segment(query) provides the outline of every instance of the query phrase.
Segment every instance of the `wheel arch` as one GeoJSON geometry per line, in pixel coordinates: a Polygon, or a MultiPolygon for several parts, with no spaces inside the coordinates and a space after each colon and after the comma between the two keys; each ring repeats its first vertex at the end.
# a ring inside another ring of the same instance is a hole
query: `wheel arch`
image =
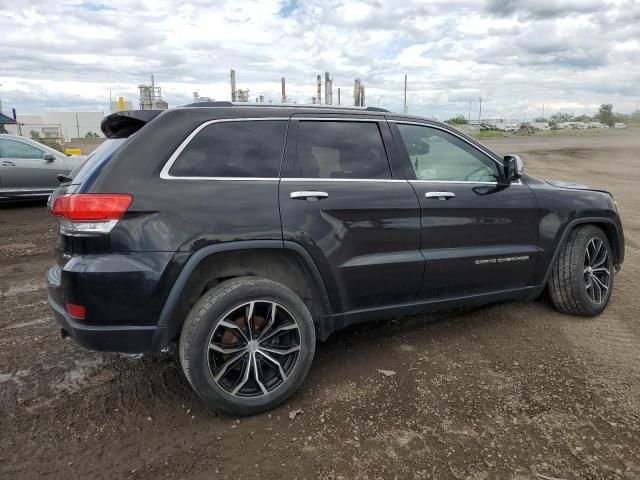
{"type": "Polygon", "coordinates": [[[552,271],[561,249],[566,243],[569,236],[574,229],[580,226],[589,225],[593,225],[602,229],[606,236],[610,244],[613,254],[614,266],[619,266],[622,252],[620,250],[621,246],[620,239],[621,232],[619,232],[617,225],[613,219],[602,217],[588,217],[573,220],[565,227],[560,240],[556,245],[554,254],[545,274],[543,285],[547,285],[550,279],[552,271]]]}
{"type": "Polygon", "coordinates": [[[185,318],[190,309],[205,292],[224,280],[244,276],[254,276],[268,278],[286,286],[299,296],[308,307],[321,338],[324,327],[323,318],[332,314],[332,309],[324,283],[317,267],[310,256],[303,247],[293,242],[284,242],[277,240],[246,240],[248,241],[227,242],[206,246],[198,250],[188,259],[171,290],[160,315],[157,332],[153,342],[154,349],[158,350],[167,345],[179,333],[185,318]]]}

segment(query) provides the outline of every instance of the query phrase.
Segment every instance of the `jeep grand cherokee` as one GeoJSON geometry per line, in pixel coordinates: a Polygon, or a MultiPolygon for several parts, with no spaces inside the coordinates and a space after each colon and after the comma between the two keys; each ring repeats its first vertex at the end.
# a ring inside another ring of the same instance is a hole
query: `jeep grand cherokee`
{"type": "Polygon", "coordinates": [[[48,273],[49,301],[64,332],[89,349],[126,352],[156,352],[177,339],[184,373],[198,395],[218,411],[247,415],[270,409],[286,400],[304,380],[313,359],[316,339],[326,339],[331,332],[357,322],[436,309],[516,299],[533,299],[546,289],[560,312],[591,317],[602,312],[610,300],[614,276],[624,259],[624,237],[615,202],[610,194],[577,185],[539,180],[524,174],[522,160],[516,155],[500,157],[475,140],[440,122],[373,109],[242,105],[221,102],[196,104],[163,112],[139,111],[114,113],[101,124],[110,145],[90,160],[50,198],[50,207],[59,224],[57,263],[48,273]]]}

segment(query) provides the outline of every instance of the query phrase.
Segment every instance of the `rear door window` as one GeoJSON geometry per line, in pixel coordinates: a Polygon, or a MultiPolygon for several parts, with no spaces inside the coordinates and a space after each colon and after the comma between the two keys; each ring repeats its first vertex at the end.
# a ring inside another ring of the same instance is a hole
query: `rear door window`
{"type": "Polygon", "coordinates": [[[290,177],[296,178],[374,179],[388,179],[391,175],[386,153],[379,128],[376,122],[324,121],[313,121],[301,120],[299,124],[297,138],[296,156],[290,177]]]}
{"type": "Polygon", "coordinates": [[[249,178],[278,178],[279,174],[288,120],[244,120],[212,123],[199,131],[180,153],[169,170],[169,174],[174,177],[205,177],[228,178],[232,177],[249,178]]]}

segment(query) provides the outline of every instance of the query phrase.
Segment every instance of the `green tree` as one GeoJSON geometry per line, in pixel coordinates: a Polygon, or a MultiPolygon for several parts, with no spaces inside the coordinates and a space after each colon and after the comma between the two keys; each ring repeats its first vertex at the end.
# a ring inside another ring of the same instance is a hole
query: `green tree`
{"type": "Polygon", "coordinates": [[[613,111],[613,104],[602,104],[599,109],[598,113],[594,117],[598,121],[607,125],[612,126],[615,122],[615,117],[613,111]]]}
{"type": "Polygon", "coordinates": [[[546,118],[542,117],[538,117],[533,120],[536,122],[548,122],[548,120],[546,118]]]}
{"type": "Polygon", "coordinates": [[[468,123],[466,118],[462,115],[460,114],[456,116],[448,119],[444,122],[451,125],[465,125],[468,123]]]}
{"type": "Polygon", "coordinates": [[[568,122],[573,121],[574,117],[573,113],[558,112],[550,116],[550,124],[554,125],[558,123],[568,122]]]}
{"type": "Polygon", "coordinates": [[[582,115],[581,115],[574,117],[574,121],[587,123],[592,121],[592,117],[584,114],[582,115]]]}
{"type": "Polygon", "coordinates": [[[30,133],[31,138],[35,139],[39,139],[40,138],[40,134],[39,132],[35,130],[31,130],[30,133]]]}

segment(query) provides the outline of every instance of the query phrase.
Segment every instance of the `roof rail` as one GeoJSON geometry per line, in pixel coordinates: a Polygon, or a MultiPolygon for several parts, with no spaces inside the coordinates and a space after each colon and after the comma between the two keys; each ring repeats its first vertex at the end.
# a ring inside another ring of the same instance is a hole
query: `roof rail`
{"type": "Polygon", "coordinates": [[[202,102],[196,102],[180,106],[183,107],[231,107],[235,105],[229,101],[204,101],[202,102]]]}
{"type": "Polygon", "coordinates": [[[284,108],[306,108],[329,109],[360,110],[376,112],[390,112],[389,110],[378,107],[368,107],[346,106],[342,105],[338,106],[334,105],[318,104],[307,104],[289,103],[285,104],[259,103],[240,102],[220,101],[212,101],[208,102],[196,102],[180,106],[185,108],[198,107],[204,108],[217,107],[261,107],[284,108]]]}

